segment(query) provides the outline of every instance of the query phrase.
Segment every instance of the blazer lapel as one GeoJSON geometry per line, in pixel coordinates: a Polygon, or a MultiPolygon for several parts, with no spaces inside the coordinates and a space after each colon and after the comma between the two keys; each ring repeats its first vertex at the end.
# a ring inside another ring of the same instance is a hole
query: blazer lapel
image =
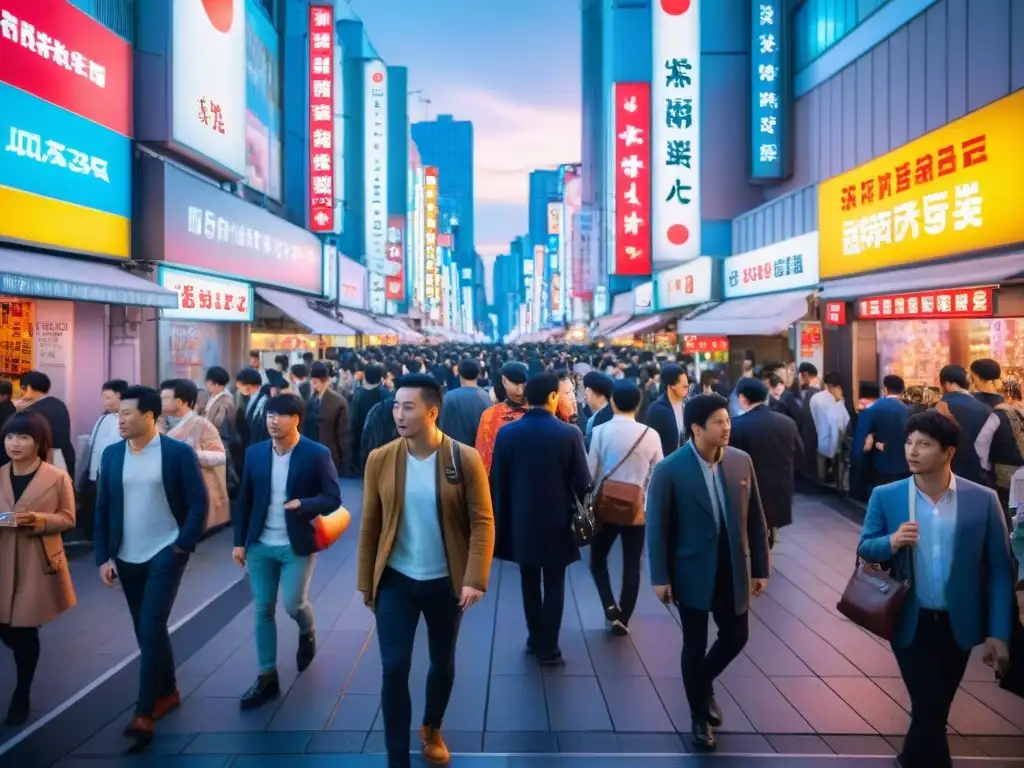
{"type": "MultiPolygon", "coordinates": [[[[289,460],[286,484],[286,501],[296,498],[294,491],[295,478],[302,460],[301,455],[304,451],[303,441],[306,439],[300,435],[299,440],[292,450],[292,454],[289,460]]],[[[273,455],[273,447],[271,447],[271,452],[273,455]]]]}
{"type": "Polygon", "coordinates": [[[711,499],[709,495],[703,469],[700,464],[700,460],[693,448],[684,445],[680,450],[686,451],[689,455],[689,461],[691,465],[691,472],[695,477],[695,481],[692,488],[692,496],[704,509],[708,515],[715,517],[711,499]]]}
{"type": "Polygon", "coordinates": [[[399,440],[395,454],[395,463],[394,472],[395,482],[392,503],[391,515],[393,520],[397,521],[404,505],[404,497],[406,480],[407,460],[407,453],[408,449],[404,440],[399,440]]]}

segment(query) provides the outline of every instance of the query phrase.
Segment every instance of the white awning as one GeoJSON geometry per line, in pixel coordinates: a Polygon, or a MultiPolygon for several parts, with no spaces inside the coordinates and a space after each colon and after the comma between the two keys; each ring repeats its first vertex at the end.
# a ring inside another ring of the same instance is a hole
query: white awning
{"type": "Polygon", "coordinates": [[[420,333],[407,324],[402,318],[396,317],[383,317],[378,320],[384,324],[394,329],[398,334],[400,343],[405,344],[416,344],[421,342],[425,339],[424,335],[420,333]]]}
{"type": "Polygon", "coordinates": [[[360,333],[367,335],[380,336],[388,336],[395,335],[395,330],[382,324],[372,316],[349,308],[342,308],[342,318],[346,324],[350,325],[360,333]]]}
{"type": "MultiPolygon", "coordinates": [[[[80,257],[68,257],[0,248],[0,294],[40,298],[171,309],[178,309],[177,293],[128,272],[117,263],[91,261],[80,257]]],[[[132,263],[126,260],[122,264],[132,263]]]]}
{"type": "Polygon", "coordinates": [[[728,300],[691,319],[679,320],[678,333],[682,335],[717,336],[771,336],[781,334],[807,314],[807,298],[814,292],[807,290],[755,296],[728,300]]]}
{"type": "Polygon", "coordinates": [[[678,315],[678,310],[650,315],[638,316],[627,324],[615,329],[607,335],[616,338],[622,338],[654,332],[659,330],[668,324],[672,319],[678,315]]]}
{"type": "Polygon", "coordinates": [[[358,334],[356,330],[329,317],[310,307],[306,297],[265,288],[255,288],[258,296],[278,309],[314,335],[329,335],[350,336],[358,334]]]}
{"type": "Polygon", "coordinates": [[[862,297],[949,288],[994,285],[1004,280],[1024,275],[1024,252],[1013,253],[955,261],[947,261],[904,269],[862,275],[825,282],[822,286],[822,297],[829,300],[850,300],[862,297]]]}
{"type": "Polygon", "coordinates": [[[595,339],[609,336],[612,331],[630,321],[630,315],[626,314],[620,314],[616,315],[606,315],[597,319],[596,326],[591,333],[591,337],[595,339]]]}

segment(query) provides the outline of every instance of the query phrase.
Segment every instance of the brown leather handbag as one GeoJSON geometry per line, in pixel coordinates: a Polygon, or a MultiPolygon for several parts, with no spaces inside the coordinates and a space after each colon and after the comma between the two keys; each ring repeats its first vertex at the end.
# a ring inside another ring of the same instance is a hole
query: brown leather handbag
{"type": "Polygon", "coordinates": [[[636,484],[612,480],[610,478],[634,452],[650,429],[648,426],[626,454],[602,480],[595,494],[596,502],[596,517],[600,523],[627,526],[643,525],[645,521],[644,504],[644,489],[636,484]]]}
{"type": "MultiPolygon", "coordinates": [[[[889,642],[893,639],[897,619],[910,588],[909,581],[901,581],[884,571],[868,566],[858,556],[854,572],[837,605],[837,610],[855,624],[889,642]]],[[[916,517],[916,487],[912,478],[909,484],[909,519],[912,523],[916,517]]]]}

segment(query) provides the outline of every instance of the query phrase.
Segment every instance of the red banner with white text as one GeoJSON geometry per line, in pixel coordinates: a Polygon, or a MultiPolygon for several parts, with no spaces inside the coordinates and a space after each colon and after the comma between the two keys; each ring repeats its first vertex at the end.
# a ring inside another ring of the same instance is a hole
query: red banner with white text
{"type": "Polygon", "coordinates": [[[652,270],[650,218],[651,210],[651,156],[650,139],[651,115],[649,83],[614,83],[613,90],[615,123],[614,128],[615,190],[615,249],[614,274],[626,276],[649,276],[652,270]]]}

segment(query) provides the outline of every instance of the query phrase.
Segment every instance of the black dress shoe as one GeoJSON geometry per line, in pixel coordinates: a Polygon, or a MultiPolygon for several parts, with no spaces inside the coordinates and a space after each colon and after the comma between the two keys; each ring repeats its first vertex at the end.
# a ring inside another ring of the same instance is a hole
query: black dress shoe
{"type": "Polygon", "coordinates": [[[540,654],[538,654],[538,663],[543,666],[551,667],[555,667],[563,665],[565,661],[560,650],[556,650],[551,652],[540,654]]]}
{"type": "Polygon", "coordinates": [[[537,655],[537,650],[532,638],[528,638],[526,643],[525,650],[525,654],[533,656],[537,655]]]}
{"type": "Polygon", "coordinates": [[[714,734],[708,721],[693,717],[691,734],[693,739],[695,748],[702,751],[710,751],[715,749],[716,744],[714,734]]]}
{"type": "Polygon", "coordinates": [[[713,728],[720,728],[724,721],[723,713],[715,698],[713,692],[709,697],[707,702],[708,716],[708,724],[713,728]]]}
{"type": "Polygon", "coordinates": [[[315,634],[311,632],[307,634],[300,634],[296,658],[298,671],[301,672],[308,668],[315,656],[316,652],[315,634]]]}
{"type": "Polygon", "coordinates": [[[20,693],[16,690],[11,699],[5,722],[6,726],[13,727],[23,725],[28,719],[30,712],[30,708],[29,695],[20,693]]]}
{"type": "Polygon", "coordinates": [[[241,709],[249,710],[258,708],[272,699],[280,695],[280,690],[278,677],[276,673],[260,674],[256,681],[246,692],[240,700],[241,709]]]}

